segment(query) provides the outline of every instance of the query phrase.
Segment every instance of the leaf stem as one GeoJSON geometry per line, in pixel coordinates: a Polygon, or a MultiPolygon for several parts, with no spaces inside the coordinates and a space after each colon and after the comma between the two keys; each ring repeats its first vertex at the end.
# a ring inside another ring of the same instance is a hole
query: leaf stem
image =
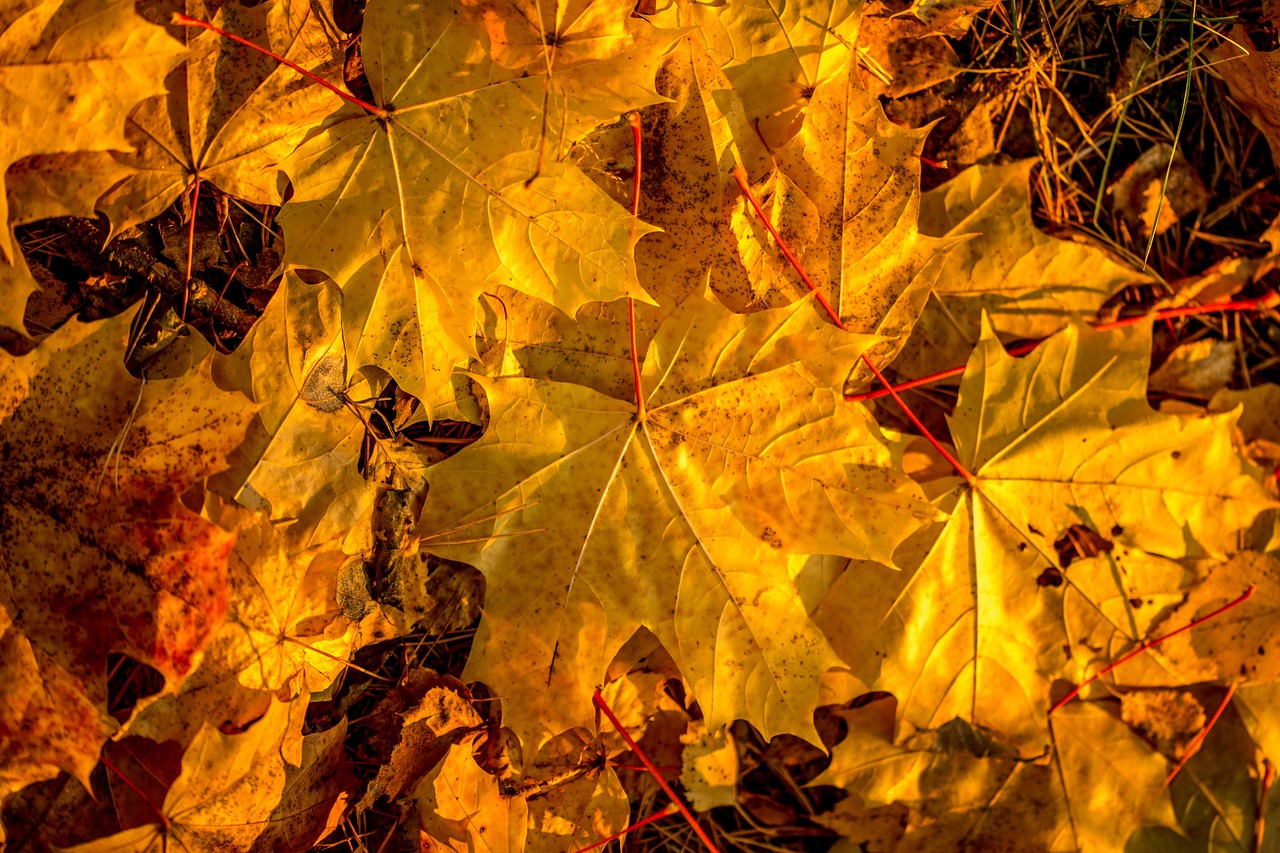
{"type": "Polygon", "coordinates": [[[590,845],[579,849],[574,853],[585,853],[603,846],[651,823],[675,814],[678,810],[674,804],[669,804],[662,809],[647,817],[628,826],[622,830],[590,845]]]}
{"type": "Polygon", "coordinates": [[[340,89],[336,86],[293,62],[249,40],[220,28],[206,21],[194,18],[180,12],[175,12],[171,19],[172,23],[184,26],[201,28],[215,33],[259,52],[294,70],[333,92],[341,98],[364,109],[379,118],[387,118],[390,112],[340,89]]]}
{"type": "Polygon", "coordinates": [[[709,852],[720,853],[717,847],[689,809],[678,796],[647,755],[628,733],[598,689],[593,692],[593,703],[609,720],[611,724],[638,758],[685,818],[709,852]]]}
{"type": "MultiPolygon", "coordinates": [[[[1280,306],[1280,291],[1270,291],[1260,297],[1244,300],[1237,300],[1165,309],[1147,315],[1143,315],[1090,325],[1096,331],[1109,331],[1134,325],[1149,319],[1160,321],[1219,312],[1240,312],[1280,306]]],[[[845,395],[846,402],[858,402],[877,399],[891,394],[895,391],[904,391],[965,373],[966,366],[961,365],[889,386],[886,382],[882,388],[845,395]]],[[[1044,339],[1022,343],[1007,350],[1014,357],[1027,354],[1037,348],[1044,339]]]]}
{"type": "Polygon", "coordinates": [[[1276,775],[1275,766],[1266,758],[1262,758],[1262,775],[1254,828],[1253,853],[1261,853],[1263,840],[1265,836],[1266,822],[1266,806],[1276,775]]]}
{"type": "Polygon", "coordinates": [[[633,183],[633,195],[631,212],[633,216],[638,216],[641,193],[642,165],[642,127],[639,112],[631,111],[626,116],[628,122],[631,127],[635,154],[635,163],[633,183]]]}
{"type": "Polygon", "coordinates": [[[1166,777],[1165,786],[1169,786],[1185,765],[1199,750],[1203,742],[1220,717],[1231,700],[1240,682],[1232,682],[1228,687],[1226,694],[1215,711],[1206,724],[1197,734],[1188,746],[1184,754],[1166,777]]]}
{"type": "Polygon", "coordinates": [[[149,807],[158,818],[159,824],[167,831],[170,825],[169,819],[164,813],[160,807],[156,806],[144,792],[130,779],[109,761],[104,754],[99,757],[102,764],[115,775],[149,807]]]}
{"type": "Polygon", "coordinates": [[[1114,670],[1129,660],[1175,636],[1188,631],[1216,617],[1249,599],[1255,592],[1257,586],[1251,585],[1242,595],[1228,603],[1176,630],[1142,644],[1083,681],[1050,708],[1048,713],[1052,714],[1075,698],[1085,687],[1114,670]]]}
{"type": "Polygon", "coordinates": [[[846,326],[825,296],[809,276],[789,247],[772,225],[750,188],[745,171],[741,165],[735,165],[732,175],[746,198],[764,226],[776,242],[778,247],[809,290],[815,294],[816,298],[832,321],[838,328],[848,331],[846,326]]]}
{"type": "MultiPolygon", "coordinates": [[[[833,323],[842,330],[848,331],[847,327],[809,276],[797,258],[769,221],[748,185],[746,173],[740,165],[736,165],[732,174],[744,195],[790,264],[819,302],[833,323]]],[[[976,478],[933,436],[931,432],[909,408],[898,394],[892,389],[888,392],[910,420],[921,432],[926,439],[971,487],[976,486],[976,478]]],[[[860,357],[881,383],[888,385],[882,374],[865,354],[860,357]]]]}
{"type": "MultiPolygon", "coordinates": [[[[933,436],[931,432],[906,404],[897,391],[888,386],[894,400],[905,414],[935,449],[971,487],[976,487],[976,477],[964,466],[933,436]]],[[[879,381],[884,384],[885,380],[881,372],[864,353],[861,360],[868,366],[879,381]]]]}

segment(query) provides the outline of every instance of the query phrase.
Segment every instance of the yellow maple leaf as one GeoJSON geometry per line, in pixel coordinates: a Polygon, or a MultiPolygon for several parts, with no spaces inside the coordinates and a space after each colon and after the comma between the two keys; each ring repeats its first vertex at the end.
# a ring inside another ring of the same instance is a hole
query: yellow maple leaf
{"type": "MultiPolygon", "coordinates": [[[[130,150],[124,131],[125,117],[140,100],[163,92],[163,78],[182,57],[185,50],[162,30],[137,15],[132,0],[15,0],[0,10],[0,110],[7,117],[0,131],[0,289],[0,325],[23,332],[22,317],[28,295],[36,290],[11,234],[9,222],[35,219],[22,211],[22,198],[13,198],[2,176],[22,158],[64,152],[130,150]]],[[[84,197],[75,207],[78,213],[91,201],[84,197]]]]}
{"type": "Polygon", "coordinates": [[[877,687],[900,697],[902,718],[920,728],[932,728],[955,716],[1000,732],[1027,755],[1039,754],[1046,744],[1050,682],[1066,665],[1065,652],[1079,638],[1065,635],[1061,620],[1062,579],[1055,544],[1074,525],[1085,526],[1103,539],[1170,557],[1200,556],[1232,550],[1237,533],[1270,504],[1253,467],[1233,448],[1229,431],[1234,414],[1191,419],[1157,413],[1145,402],[1150,327],[1106,334],[1071,325],[1022,359],[1009,358],[988,325],[967,369],[951,425],[959,461],[973,478],[963,486],[946,527],[882,626],[877,646],[884,659],[877,687]]]}
{"type": "Polygon", "coordinates": [[[208,725],[201,729],[183,755],[181,773],[169,788],[162,804],[155,804],[162,821],[126,829],[112,836],[66,848],[67,853],[157,853],[174,849],[197,853],[246,853],[268,826],[268,821],[285,793],[291,765],[296,773],[302,763],[302,725],[308,699],[303,697],[290,702],[272,701],[265,715],[242,734],[227,735],[208,725]]]}
{"type": "Polygon", "coordinates": [[[955,718],[930,730],[916,731],[908,726],[895,729],[893,699],[883,699],[839,714],[848,724],[848,736],[833,748],[831,765],[809,785],[837,785],[863,798],[865,807],[899,804],[911,807],[904,834],[890,849],[941,853],[956,850],[1116,850],[1140,826],[1175,826],[1174,811],[1164,782],[1167,763],[1113,714],[1095,705],[1073,706],[1054,718],[1055,748],[1045,761],[1020,760],[990,733],[955,718]]]}
{"type": "Polygon", "coordinates": [[[787,555],[829,553],[891,561],[895,546],[934,514],[900,470],[897,452],[862,408],[845,404],[831,387],[875,339],[847,334],[820,320],[809,301],[747,316],[731,314],[712,300],[694,297],[674,313],[651,344],[641,379],[645,408],[574,385],[516,379],[482,380],[491,408],[491,424],[483,439],[429,470],[430,493],[419,528],[427,550],[477,565],[487,576],[486,607],[466,676],[502,686],[506,722],[532,750],[559,731],[591,720],[591,690],[618,649],[643,624],[656,634],[679,664],[712,727],[743,716],[769,735],[785,731],[815,737],[810,717],[817,700],[818,677],[838,662],[811,621],[790,577],[787,555]]]}
{"type": "MultiPolygon", "coordinates": [[[[284,263],[325,271],[342,285],[372,262],[379,269],[361,274],[377,280],[385,257],[402,248],[402,267],[390,271],[416,283],[416,299],[398,313],[412,319],[421,335],[432,335],[443,318],[452,349],[444,364],[413,366],[409,387],[426,387],[432,370],[444,370],[473,350],[475,299],[483,290],[505,284],[549,303],[571,316],[588,301],[647,297],[636,281],[631,255],[635,239],[651,230],[596,187],[579,168],[561,158],[561,148],[619,112],[661,99],[652,90],[652,72],[671,39],[648,34],[623,53],[556,71],[554,86],[541,75],[512,77],[483,47],[489,40],[481,14],[456,14],[449,4],[409,2],[370,5],[362,30],[362,50],[375,104],[345,107],[306,140],[285,165],[296,191],[278,219],[289,241],[284,263]]],[[[625,8],[608,6],[614,29],[632,27],[625,8]]],[[[422,357],[434,356],[432,341],[423,341],[422,357]]]]}
{"type": "MultiPolygon", "coordinates": [[[[210,182],[224,192],[256,204],[280,204],[281,183],[276,165],[290,153],[308,130],[339,106],[332,93],[277,60],[221,35],[201,29],[174,27],[190,51],[186,62],[166,77],[168,91],[143,103],[131,113],[124,133],[128,143],[115,156],[127,175],[98,201],[98,208],[108,214],[114,235],[129,226],[158,216],[197,180],[210,182]]],[[[248,9],[235,4],[210,3],[203,0],[150,4],[167,12],[175,6],[191,17],[206,19],[225,30],[257,44],[320,76],[331,75],[342,63],[335,26],[318,15],[316,6],[308,0],[277,0],[248,9]]]]}

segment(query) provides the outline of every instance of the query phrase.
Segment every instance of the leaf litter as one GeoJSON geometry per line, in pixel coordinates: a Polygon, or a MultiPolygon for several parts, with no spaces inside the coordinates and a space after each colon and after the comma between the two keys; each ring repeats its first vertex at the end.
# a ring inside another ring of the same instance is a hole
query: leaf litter
{"type": "Polygon", "coordinates": [[[834,2],[630,5],[510,0],[108,4],[91,17],[77,0],[28,0],[4,15],[1,69],[37,68],[44,106],[14,101],[6,134],[4,450],[0,616],[9,676],[0,697],[5,835],[20,849],[589,849],[629,835],[642,849],[1146,849],[1197,837],[1211,849],[1264,848],[1273,774],[1277,525],[1273,263],[1270,63],[1252,16],[1175,43],[1181,8],[1071,11],[1053,21],[988,4],[916,3],[904,11],[834,2]],[[1094,31],[1116,44],[1114,101],[1083,116],[1094,82],[1064,74],[1065,54],[1094,31]],[[1228,93],[1241,112],[1213,116],[1189,94],[1171,116],[1141,88],[1180,61],[1184,79],[1228,93]],[[959,392],[883,387],[918,377],[958,380],[959,392]],[[957,145],[944,132],[963,103],[974,107],[957,145]],[[1170,170],[1196,185],[1192,203],[1171,196],[1170,170]],[[996,97],[972,70],[985,63],[1008,87],[996,97]],[[1204,138],[1234,140],[1210,169],[1204,138]]]}

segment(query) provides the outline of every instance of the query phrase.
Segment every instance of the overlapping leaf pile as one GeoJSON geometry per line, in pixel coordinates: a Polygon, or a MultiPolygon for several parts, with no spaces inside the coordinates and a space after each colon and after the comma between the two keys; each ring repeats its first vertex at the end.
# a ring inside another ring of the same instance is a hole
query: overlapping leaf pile
{"type": "MultiPolygon", "coordinates": [[[[368,89],[342,100],[344,35],[320,0],[141,2],[83,0],[21,0],[0,13],[0,75],[45,74],[4,88],[7,222],[102,211],[116,234],[157,215],[185,191],[277,205],[283,281],[234,355],[182,336],[133,377],[123,366],[132,315],[61,327],[24,357],[2,356],[0,612],[6,677],[0,681],[0,790],[13,843],[89,850],[300,850],[381,801],[435,849],[575,850],[629,824],[628,793],[611,764],[627,747],[591,706],[596,687],[633,733],[684,745],[685,783],[699,808],[733,803],[732,721],[820,743],[814,711],[833,704],[849,727],[817,784],[843,787],[849,796],[818,817],[851,850],[1108,850],[1251,839],[1265,762],[1280,762],[1273,635],[1280,590],[1273,496],[1245,450],[1280,440],[1264,394],[1216,399],[1211,413],[1163,414],[1147,403],[1151,326],[1096,333],[1085,325],[1113,293],[1146,279],[1093,246],[1047,237],[1031,225],[1025,162],[974,169],[922,196],[917,169],[924,132],[891,125],[863,81],[861,10],[843,0],[675,2],[648,16],[605,0],[369,0],[357,44],[368,89]],[[909,441],[888,409],[843,399],[872,381],[865,360],[917,374],[968,361],[949,426],[959,470],[903,469],[909,441]],[[349,739],[347,665],[363,646],[466,627],[479,601],[459,563],[483,573],[483,606],[462,680],[411,668],[364,719],[372,740],[349,739]],[[1053,714],[1051,704],[1117,656],[1253,588],[1247,603],[1112,672],[1053,714]],[[409,423],[472,420],[484,435],[452,455],[402,436],[409,423]],[[108,707],[112,669],[127,664],[157,679],[130,708],[108,707]],[[1164,779],[1225,695],[1229,703],[1210,741],[1170,789],[1164,779]],[[813,282],[813,296],[743,194],[736,172],[813,282]],[[178,23],[174,13],[212,23],[287,60],[267,57],[219,33],[178,23]],[[1046,344],[1015,360],[1000,340],[1046,336],[1046,344]],[[636,111],[644,153],[637,161],[629,112],[636,111]],[[369,401],[398,398],[394,417],[369,401]]],[[[6,228],[1,323],[21,329],[20,307],[36,288],[6,228]]]]}

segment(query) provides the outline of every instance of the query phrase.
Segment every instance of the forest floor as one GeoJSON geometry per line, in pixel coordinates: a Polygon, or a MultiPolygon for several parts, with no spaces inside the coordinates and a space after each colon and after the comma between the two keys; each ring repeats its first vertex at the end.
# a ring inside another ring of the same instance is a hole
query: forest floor
{"type": "MultiPolygon", "coordinates": [[[[974,10],[947,29],[948,36],[912,39],[905,6],[875,1],[864,18],[867,81],[880,87],[886,114],[899,125],[933,125],[924,148],[922,189],[937,187],[972,165],[1040,158],[1032,177],[1033,210],[1039,227],[1050,234],[1105,244],[1120,258],[1171,285],[1190,279],[1204,282],[1206,299],[1254,297],[1276,286],[1275,274],[1232,275],[1240,259],[1263,261],[1280,249],[1280,192],[1273,152],[1280,153],[1280,130],[1270,140],[1249,115],[1276,114],[1280,93],[1270,104],[1233,97],[1223,75],[1242,32],[1260,52],[1277,48],[1277,32],[1252,0],[1139,0],[1126,4],[1071,0],[1013,0],[974,10]]],[[[208,193],[192,215],[189,196],[103,253],[103,226],[89,220],[47,220],[19,229],[20,242],[44,290],[29,304],[27,320],[32,333],[50,332],[74,314],[90,319],[111,316],[140,299],[147,303],[132,359],[137,364],[176,331],[175,300],[185,287],[181,272],[190,233],[195,233],[189,319],[222,350],[234,350],[268,304],[279,255],[267,227],[241,227],[248,223],[270,224],[274,212],[208,193]],[[238,235],[244,260],[232,274],[202,266],[202,248],[227,233],[238,235]],[[171,273],[144,279],[158,264],[171,273]]],[[[825,850],[837,836],[812,818],[842,795],[836,788],[805,788],[827,765],[825,752],[790,736],[766,742],[741,722],[732,728],[740,759],[736,806],[706,813],[723,844],[754,850],[825,850]]],[[[1199,339],[1230,340],[1242,354],[1234,388],[1280,380],[1280,324],[1273,312],[1183,318],[1157,326],[1153,363],[1158,365],[1176,347],[1199,339]]],[[[457,677],[462,673],[475,623],[441,631],[424,630],[361,650],[354,661],[360,669],[395,681],[416,665],[457,677]]],[[[316,849],[377,850],[400,817],[373,809],[341,828],[316,849]]],[[[386,693],[383,684],[355,672],[334,704],[358,727],[377,725],[370,713],[386,693]]],[[[626,847],[637,851],[697,849],[687,825],[669,819],[633,831],[626,847]]],[[[468,425],[437,425],[409,437],[459,446],[478,433],[468,425]]],[[[638,771],[624,770],[626,784],[643,814],[651,811],[657,790],[638,771]]],[[[1119,294],[1115,311],[1153,304],[1162,294],[1140,289],[1119,294]]],[[[841,722],[823,709],[818,730],[835,742],[841,722]]],[[[28,344],[14,335],[0,343],[19,353],[28,344]]],[[[397,396],[391,391],[380,404],[394,418],[397,396]]],[[[944,1],[919,5],[951,9],[962,5],[944,1]]]]}

